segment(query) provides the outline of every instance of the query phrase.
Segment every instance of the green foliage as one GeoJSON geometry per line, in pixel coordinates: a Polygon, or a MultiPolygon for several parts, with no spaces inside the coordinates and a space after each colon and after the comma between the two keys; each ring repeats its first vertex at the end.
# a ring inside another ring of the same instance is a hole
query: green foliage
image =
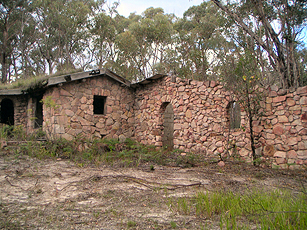
{"type": "Polygon", "coordinates": [[[58,109],[59,107],[60,106],[56,104],[52,97],[53,96],[48,96],[46,97],[40,101],[40,102],[46,106],[47,108],[58,109]]]}
{"type": "Polygon", "coordinates": [[[163,9],[159,8],[149,8],[144,12],[142,18],[135,15],[130,15],[130,22],[127,26],[126,31],[123,32],[117,35],[115,41],[115,47],[118,51],[117,59],[107,65],[110,68],[119,74],[126,76],[130,79],[136,80],[140,80],[153,74],[154,67],[159,63],[163,63],[165,58],[164,52],[169,49],[168,46],[172,41],[172,36],[174,32],[172,18],[170,15],[164,14],[163,9]]]}
{"type": "Polygon", "coordinates": [[[58,70],[63,70],[69,68],[74,68],[73,57],[72,58],[74,52],[81,53],[84,49],[86,34],[84,29],[88,23],[88,19],[91,13],[91,7],[94,7],[93,2],[89,1],[70,1],[60,0],[48,1],[36,0],[34,3],[36,17],[34,17],[37,24],[36,28],[38,39],[43,42],[40,45],[39,49],[40,57],[48,63],[49,72],[52,73],[56,64],[58,70]]]}
{"type": "Polygon", "coordinates": [[[175,46],[176,53],[174,57],[176,57],[175,62],[183,63],[173,70],[177,75],[183,78],[187,77],[198,80],[207,80],[216,65],[216,58],[215,60],[216,53],[221,51],[223,45],[229,43],[222,35],[222,29],[225,24],[225,19],[215,5],[210,2],[204,2],[198,6],[193,6],[186,11],[183,18],[176,21],[174,27],[177,33],[176,40],[177,46],[175,46]]]}
{"type": "MultiPolygon", "coordinates": [[[[272,1],[240,1],[236,4],[223,4],[219,1],[205,1],[186,10],[182,19],[172,14],[165,13],[162,8],[148,8],[140,15],[132,13],[127,18],[118,14],[116,9],[121,3],[115,2],[107,7],[104,0],[60,0],[48,1],[44,0],[24,1],[11,0],[2,2],[1,6],[3,10],[0,18],[1,68],[3,82],[11,82],[16,80],[42,76],[47,73],[60,72],[99,68],[108,68],[130,80],[140,80],[158,73],[166,74],[170,73],[183,78],[190,78],[200,80],[215,79],[225,66],[225,58],[241,53],[251,52],[256,58],[261,70],[261,79],[265,84],[278,83],[296,87],[306,84],[305,64],[302,60],[304,47],[299,38],[300,30],[305,27],[307,14],[305,1],[298,0],[291,4],[286,1],[270,2],[272,1]],[[235,13],[242,22],[247,22],[244,27],[233,18],[229,12],[235,13]],[[229,11],[221,10],[217,5],[226,6],[229,11]],[[279,31],[274,27],[275,23],[280,23],[279,31]],[[248,28],[252,33],[247,33],[248,28]]],[[[22,87],[28,83],[17,83],[22,87]]],[[[33,87],[40,86],[39,80],[33,87]]]]}
{"type": "MultiPolygon", "coordinates": [[[[231,20],[236,22],[229,29],[229,37],[233,40],[235,45],[239,48],[241,53],[252,52],[257,59],[257,62],[260,66],[263,75],[269,75],[270,80],[284,88],[294,87],[295,88],[299,86],[300,80],[303,75],[298,69],[299,63],[297,57],[297,53],[300,49],[298,44],[301,44],[300,38],[300,34],[306,26],[307,14],[306,1],[297,0],[295,1],[255,1],[245,0],[238,3],[227,2],[225,4],[218,0],[210,0],[226,13],[231,20]],[[281,25],[278,27],[274,26],[277,24],[281,25]]],[[[234,54],[231,51],[231,56],[234,54]]]]}
{"type": "MultiPolygon", "coordinates": [[[[100,11],[104,3],[100,1],[90,1],[78,0],[74,1],[56,0],[51,2],[38,0],[32,2],[32,11],[28,11],[32,29],[24,35],[24,43],[17,47],[18,51],[25,46],[28,56],[23,58],[22,67],[16,74],[16,78],[24,78],[28,76],[44,74],[48,68],[51,74],[55,71],[74,70],[77,66],[82,68],[108,68],[130,80],[140,80],[158,72],[167,73],[172,72],[181,77],[190,77],[203,80],[203,75],[207,73],[210,64],[207,51],[219,47],[217,40],[223,40],[220,31],[219,27],[223,25],[221,21],[222,17],[213,3],[205,2],[199,6],[191,8],[186,14],[185,19],[180,20],[171,14],[165,14],[162,8],[147,8],[142,15],[131,14],[128,18],[116,14],[116,3],[107,11],[100,11]],[[17,75],[21,72],[21,76],[17,75]]],[[[14,70],[20,67],[15,66],[14,70]]]]}
{"type": "Polygon", "coordinates": [[[29,24],[25,24],[23,20],[27,20],[29,16],[30,7],[32,3],[31,1],[26,1],[13,0],[9,1],[1,1],[0,4],[1,11],[0,18],[0,41],[1,47],[0,45],[1,62],[0,60],[1,68],[1,82],[6,84],[8,80],[8,75],[10,68],[11,60],[16,44],[19,44],[19,38],[23,36],[23,30],[20,28],[27,28],[29,24]]]}
{"type": "Polygon", "coordinates": [[[7,140],[7,139],[12,137],[13,136],[12,134],[14,127],[15,126],[10,126],[6,125],[1,127],[1,131],[0,133],[1,139],[7,140]]]}
{"type": "Polygon", "coordinates": [[[304,86],[307,85],[307,70],[306,72],[307,66],[307,48],[302,48],[297,54],[297,59],[299,64],[300,80],[299,84],[300,86],[304,86]]]}
{"type": "Polygon", "coordinates": [[[238,54],[239,58],[237,59],[230,58],[229,61],[223,70],[222,78],[221,79],[224,83],[225,88],[230,91],[234,93],[235,97],[231,100],[237,100],[243,108],[247,113],[247,115],[257,119],[259,114],[260,108],[260,102],[263,96],[263,95],[259,89],[260,73],[257,62],[255,58],[252,53],[248,52],[243,55],[238,54]]]}
{"type": "Polygon", "coordinates": [[[127,227],[130,228],[136,227],[137,223],[134,221],[128,221],[127,223],[127,227]]]}
{"type": "Polygon", "coordinates": [[[173,207],[173,211],[188,215],[193,214],[199,217],[213,219],[211,218],[220,217],[220,227],[228,229],[249,229],[253,226],[263,229],[307,229],[307,205],[306,201],[307,197],[305,193],[302,193],[295,196],[290,192],[285,190],[274,190],[270,192],[266,192],[259,190],[255,190],[253,191],[247,191],[243,194],[237,194],[227,191],[200,192],[192,198],[178,198],[177,201],[172,200],[170,201],[169,206],[173,207]],[[178,205],[173,205],[175,201],[178,205]]]}
{"type": "Polygon", "coordinates": [[[195,156],[195,154],[189,153],[182,155],[178,150],[170,151],[166,149],[158,149],[154,146],[146,146],[129,139],[122,143],[121,143],[116,139],[104,139],[102,140],[98,139],[90,140],[80,137],[78,137],[71,141],[60,138],[61,139],[48,140],[44,143],[30,142],[22,146],[21,154],[24,154],[40,158],[56,158],[69,159],[77,163],[78,165],[83,166],[90,164],[94,164],[98,166],[102,164],[111,165],[115,165],[121,167],[137,167],[141,164],[150,164],[150,170],[154,170],[154,164],[163,165],[167,165],[185,167],[192,167],[205,161],[200,158],[203,156],[195,156]]]}
{"type": "Polygon", "coordinates": [[[3,140],[22,141],[30,140],[34,140],[41,137],[45,135],[43,131],[42,133],[42,130],[39,130],[28,136],[22,125],[15,126],[3,125],[0,129],[0,138],[3,140]]]}
{"type": "Polygon", "coordinates": [[[49,75],[44,74],[36,75],[30,74],[32,75],[25,78],[21,76],[16,78],[11,84],[4,84],[0,85],[0,90],[5,89],[15,89],[17,88],[25,91],[26,92],[30,92],[44,88],[50,78],[57,77],[62,75],[75,73],[83,71],[82,69],[66,69],[61,71],[57,71],[57,73],[49,75]]]}
{"type": "Polygon", "coordinates": [[[171,221],[170,224],[172,229],[176,229],[177,228],[177,224],[173,221],[171,221]]]}
{"type": "Polygon", "coordinates": [[[39,159],[43,159],[51,157],[50,156],[50,152],[46,150],[46,149],[42,142],[34,142],[28,141],[28,142],[21,144],[20,147],[19,153],[27,155],[31,157],[35,157],[39,159]]]}

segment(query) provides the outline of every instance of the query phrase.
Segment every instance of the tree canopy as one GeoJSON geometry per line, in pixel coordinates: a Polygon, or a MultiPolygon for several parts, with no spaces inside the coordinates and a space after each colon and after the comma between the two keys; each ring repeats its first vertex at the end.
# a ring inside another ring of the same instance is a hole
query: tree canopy
{"type": "Polygon", "coordinates": [[[229,16],[235,23],[239,30],[242,30],[246,40],[250,44],[246,44],[244,48],[247,48],[255,52],[257,48],[259,50],[258,54],[262,60],[266,59],[276,74],[281,86],[285,88],[297,87],[301,81],[301,77],[299,70],[298,52],[300,43],[298,35],[306,27],[307,19],[307,0],[271,0],[267,1],[259,0],[242,0],[237,3],[224,5],[220,0],[212,0],[215,4],[229,16]]]}
{"type": "Polygon", "coordinates": [[[296,87],[306,84],[306,49],[300,39],[300,33],[306,27],[307,17],[306,0],[272,0],[268,1],[242,0],[226,4],[218,0],[206,1],[199,5],[188,8],[181,19],[172,14],[166,14],[162,8],[148,8],[140,16],[132,12],[128,18],[118,14],[117,9],[119,2],[107,7],[104,0],[0,0],[0,47],[1,59],[0,63],[2,84],[18,79],[76,69],[87,70],[98,68],[107,68],[131,80],[137,81],[158,73],[173,74],[180,77],[202,80],[211,79],[219,80],[224,77],[231,66],[235,68],[242,58],[252,56],[255,63],[253,65],[259,76],[259,84],[278,84],[285,88],[296,87]]]}

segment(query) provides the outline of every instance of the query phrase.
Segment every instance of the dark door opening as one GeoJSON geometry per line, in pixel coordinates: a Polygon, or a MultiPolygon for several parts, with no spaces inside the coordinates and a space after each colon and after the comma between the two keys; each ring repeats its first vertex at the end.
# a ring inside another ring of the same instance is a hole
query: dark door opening
{"type": "Polygon", "coordinates": [[[36,117],[35,121],[34,128],[38,128],[42,127],[43,123],[43,105],[41,99],[42,101],[43,96],[42,95],[35,98],[36,99],[35,106],[35,119],[36,117]]]}
{"type": "Polygon", "coordinates": [[[173,107],[171,103],[166,102],[162,104],[163,118],[163,129],[162,142],[163,146],[169,149],[173,149],[174,144],[173,143],[174,124],[174,116],[173,107]],[[165,111],[164,109],[165,107],[165,111]]]}
{"type": "Polygon", "coordinates": [[[9,125],[14,125],[14,105],[12,100],[6,98],[1,101],[1,123],[3,123],[9,125]]]}

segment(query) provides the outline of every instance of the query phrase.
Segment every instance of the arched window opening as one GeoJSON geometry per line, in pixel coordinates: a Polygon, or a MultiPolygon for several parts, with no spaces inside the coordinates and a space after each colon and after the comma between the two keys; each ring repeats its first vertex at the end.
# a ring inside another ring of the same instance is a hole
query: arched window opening
{"type": "Polygon", "coordinates": [[[3,123],[9,125],[14,125],[14,105],[12,100],[7,98],[1,101],[1,123],[3,123]]]}
{"type": "Polygon", "coordinates": [[[229,125],[230,129],[235,129],[240,128],[241,124],[241,110],[239,102],[233,101],[229,103],[228,107],[229,125]]]}

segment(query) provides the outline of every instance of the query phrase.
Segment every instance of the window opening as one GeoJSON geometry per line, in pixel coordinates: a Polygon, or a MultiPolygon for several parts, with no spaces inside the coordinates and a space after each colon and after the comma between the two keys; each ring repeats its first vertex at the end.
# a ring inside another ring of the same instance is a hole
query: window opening
{"type": "Polygon", "coordinates": [[[105,108],[106,104],[106,98],[107,98],[106,96],[102,96],[94,95],[93,107],[94,109],[94,114],[100,114],[104,115],[106,110],[105,108]]]}

